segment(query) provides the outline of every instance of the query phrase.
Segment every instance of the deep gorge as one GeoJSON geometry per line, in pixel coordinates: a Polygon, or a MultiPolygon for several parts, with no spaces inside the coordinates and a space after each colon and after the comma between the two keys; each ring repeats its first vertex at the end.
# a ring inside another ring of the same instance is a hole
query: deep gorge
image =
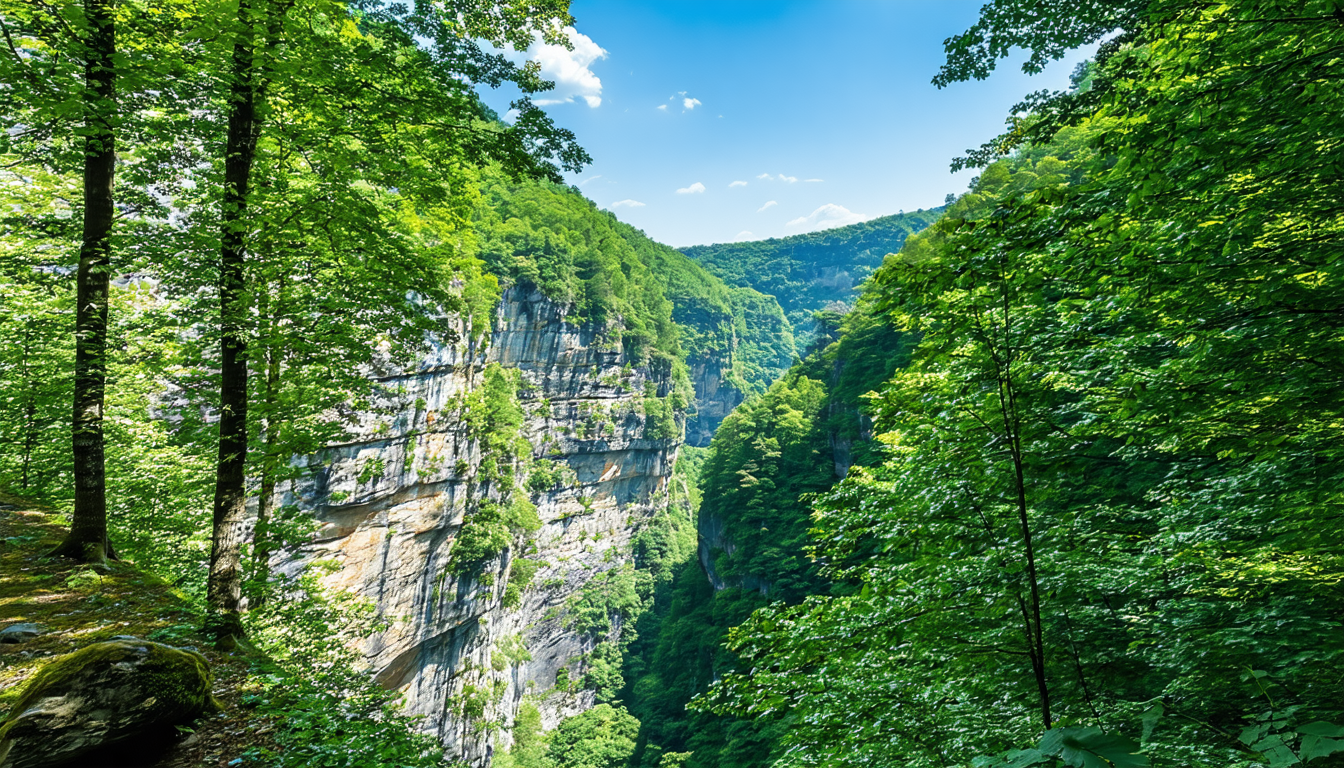
{"type": "Polygon", "coordinates": [[[1344,438],[1344,89],[1340,0],[1120,0],[1085,3],[991,0],[974,17],[941,2],[573,3],[596,20],[579,31],[567,0],[241,0],[0,0],[0,594],[0,768],[1186,768],[1344,767],[1344,438]],[[1027,95],[1005,61],[1045,84],[1027,95]]]}

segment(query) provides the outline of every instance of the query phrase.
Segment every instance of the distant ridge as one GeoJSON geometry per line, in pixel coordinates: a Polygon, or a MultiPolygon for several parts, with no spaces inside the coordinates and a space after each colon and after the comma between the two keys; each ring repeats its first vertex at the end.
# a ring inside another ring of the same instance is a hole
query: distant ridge
{"type": "Polygon", "coordinates": [[[729,284],[751,288],[776,298],[795,327],[809,327],[812,313],[836,301],[851,302],[856,295],[858,285],[880,266],[885,255],[899,251],[908,236],[925,228],[940,217],[944,210],[942,206],[881,217],[856,224],[782,238],[686,247],[680,250],[729,284]]]}

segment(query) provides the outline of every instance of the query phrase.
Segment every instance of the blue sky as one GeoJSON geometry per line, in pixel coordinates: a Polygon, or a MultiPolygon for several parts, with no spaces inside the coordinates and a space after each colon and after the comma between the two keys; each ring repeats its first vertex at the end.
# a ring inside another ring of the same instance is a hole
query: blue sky
{"type": "MultiPolygon", "coordinates": [[[[675,246],[785,236],[942,203],[946,193],[962,191],[973,173],[950,174],[949,161],[1000,132],[1009,108],[1031,90],[1063,88],[1082,53],[1076,53],[1032,78],[1020,72],[1020,56],[1004,61],[991,79],[937,89],[929,83],[943,60],[942,40],[972,25],[984,0],[648,0],[574,0],[571,11],[576,20],[573,51],[539,45],[518,56],[536,58],[558,89],[536,97],[559,124],[574,131],[595,162],[582,173],[569,177],[588,197],[658,240],[675,246]]],[[[485,93],[486,101],[503,113],[514,93],[485,93]]]]}

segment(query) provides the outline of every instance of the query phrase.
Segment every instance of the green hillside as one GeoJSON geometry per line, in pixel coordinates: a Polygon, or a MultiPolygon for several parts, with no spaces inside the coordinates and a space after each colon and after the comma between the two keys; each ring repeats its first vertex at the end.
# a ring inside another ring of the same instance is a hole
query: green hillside
{"type": "MultiPolygon", "coordinates": [[[[568,187],[548,182],[512,182],[497,172],[485,172],[473,222],[478,254],[488,271],[510,282],[523,281],[536,285],[550,298],[574,304],[579,317],[605,321],[637,359],[652,351],[677,370],[709,363],[723,374],[721,385],[737,393],[732,402],[765,389],[785,372],[796,357],[792,328],[775,298],[747,287],[730,285],[677,250],[653,240],[568,187]]],[[[692,434],[698,416],[692,408],[692,434]]]]}
{"type": "Polygon", "coordinates": [[[752,721],[687,710],[685,705],[715,680],[741,668],[735,656],[723,648],[731,628],[747,620],[753,611],[779,600],[791,605],[828,588],[805,549],[812,524],[808,497],[831,490],[850,465],[865,466],[882,458],[866,438],[869,422],[862,412],[862,394],[877,388],[908,358],[914,339],[890,327],[864,300],[824,337],[836,339],[795,366],[764,393],[747,400],[724,420],[698,469],[700,553],[686,552],[670,583],[656,591],[650,610],[639,618],[623,672],[628,686],[621,697],[642,725],[640,745],[630,763],[631,768],[657,768],[664,755],[690,752],[686,768],[765,768],[779,757],[780,737],[792,726],[789,718],[764,718],[752,721]]]}
{"type": "Polygon", "coordinates": [[[878,268],[887,254],[899,251],[908,236],[927,227],[941,215],[942,207],[881,217],[857,224],[784,238],[687,247],[681,251],[730,284],[750,287],[762,293],[776,297],[791,322],[798,328],[809,327],[810,314],[835,301],[852,302],[861,283],[878,268]]]}

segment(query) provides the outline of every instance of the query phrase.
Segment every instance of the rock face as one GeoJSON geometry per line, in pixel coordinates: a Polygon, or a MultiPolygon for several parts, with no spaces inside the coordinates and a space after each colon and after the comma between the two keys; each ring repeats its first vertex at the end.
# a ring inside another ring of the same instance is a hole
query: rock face
{"type": "Polygon", "coordinates": [[[205,659],[196,653],[137,639],[122,639],[92,645],[49,663],[31,680],[0,729],[0,768],[31,768],[71,765],[102,749],[138,740],[162,739],[161,727],[187,723],[214,706],[211,691],[212,678],[205,659]]]}
{"type": "Polygon", "coordinates": [[[729,413],[744,400],[744,394],[725,379],[731,367],[731,360],[715,353],[689,359],[690,376],[696,395],[696,413],[687,423],[685,439],[686,444],[698,447],[708,446],[715,431],[729,413]]]}
{"type": "Polygon", "coordinates": [[[394,371],[382,378],[387,397],[360,416],[359,439],[309,458],[307,478],[281,488],[279,502],[310,511],[322,528],[313,541],[278,558],[279,570],[292,574],[317,559],[339,563],[324,583],[367,597],[391,626],[370,639],[365,649],[370,670],[384,687],[405,692],[407,709],[442,739],[450,756],[484,767],[494,743],[510,744],[509,728],[525,695],[531,694],[548,728],[594,704],[592,692],[557,690],[556,680],[580,679],[600,638],[568,629],[565,610],[594,577],[631,562],[631,537],[640,524],[667,503],[667,487],[680,443],[681,413],[658,425],[652,408],[665,407],[672,382],[670,366],[654,368],[629,359],[619,341],[594,324],[576,324],[566,319],[567,308],[526,287],[505,290],[490,332],[473,341],[470,327],[450,328],[460,340],[437,344],[416,370],[394,371]],[[485,457],[464,420],[461,402],[477,389],[491,364],[521,372],[519,399],[526,414],[522,428],[534,460],[551,462],[557,483],[532,483],[531,497],[543,524],[523,553],[518,540],[474,576],[458,577],[447,564],[469,508],[489,492],[478,482],[485,457]],[[521,556],[537,564],[535,576],[514,607],[506,607],[506,584],[521,556]]]}

